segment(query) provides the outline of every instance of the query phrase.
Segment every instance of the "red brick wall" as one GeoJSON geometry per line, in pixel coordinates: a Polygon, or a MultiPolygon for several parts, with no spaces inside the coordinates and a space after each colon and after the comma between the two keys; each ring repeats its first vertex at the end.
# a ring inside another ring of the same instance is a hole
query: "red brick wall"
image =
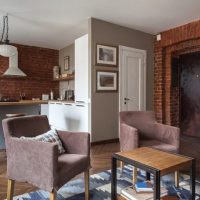
{"type": "Polygon", "coordinates": [[[49,49],[37,47],[27,46],[15,44],[18,50],[19,59],[18,57],[19,64],[19,68],[28,76],[24,78],[11,78],[3,77],[2,75],[6,70],[9,64],[8,58],[0,56],[0,92],[4,97],[15,98],[19,98],[20,92],[26,92],[27,99],[36,98],[41,98],[42,93],[50,93],[51,89],[53,90],[56,96],[58,96],[59,90],[59,86],[58,82],[52,82],[53,72],[53,66],[58,65],[58,50],[49,49]]]}
{"type": "Polygon", "coordinates": [[[200,20],[166,31],[161,34],[161,41],[155,41],[155,57],[154,80],[154,107],[157,117],[158,121],[164,123],[171,125],[179,126],[179,99],[180,97],[179,92],[179,88],[171,88],[171,59],[172,55],[180,55],[186,53],[198,51],[200,50],[200,20]]]}

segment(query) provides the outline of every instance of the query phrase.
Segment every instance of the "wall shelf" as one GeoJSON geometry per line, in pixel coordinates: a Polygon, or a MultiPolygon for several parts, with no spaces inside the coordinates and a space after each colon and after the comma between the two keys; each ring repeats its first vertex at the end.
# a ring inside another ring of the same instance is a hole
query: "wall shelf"
{"type": "Polygon", "coordinates": [[[70,76],[61,78],[53,79],[53,81],[65,81],[74,80],[74,75],[72,75],[70,76]]]}

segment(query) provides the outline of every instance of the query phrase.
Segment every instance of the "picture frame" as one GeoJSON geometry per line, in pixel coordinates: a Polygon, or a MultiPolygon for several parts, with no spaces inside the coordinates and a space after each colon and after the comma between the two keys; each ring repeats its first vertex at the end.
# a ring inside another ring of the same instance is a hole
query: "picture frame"
{"type": "Polygon", "coordinates": [[[64,59],[64,71],[68,71],[70,68],[70,57],[69,56],[65,56],[64,59]]]}
{"type": "Polygon", "coordinates": [[[118,47],[116,46],[112,46],[100,44],[97,44],[96,47],[96,65],[103,66],[101,65],[105,66],[116,67],[118,66],[118,47]]]}
{"type": "Polygon", "coordinates": [[[96,92],[117,92],[118,90],[118,72],[116,71],[109,71],[101,70],[97,70],[96,73],[96,92]]]}

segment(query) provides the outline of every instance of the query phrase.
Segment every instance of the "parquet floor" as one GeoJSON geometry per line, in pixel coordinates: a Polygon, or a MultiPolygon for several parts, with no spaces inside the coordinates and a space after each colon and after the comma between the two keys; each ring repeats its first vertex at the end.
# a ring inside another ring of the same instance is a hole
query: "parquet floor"
{"type": "MultiPolygon", "coordinates": [[[[92,174],[100,172],[111,168],[111,157],[112,153],[119,151],[119,144],[117,143],[112,143],[110,144],[105,144],[92,146],[91,151],[91,160],[92,168],[90,172],[92,174]]],[[[183,137],[181,139],[181,148],[180,153],[189,156],[195,157],[197,161],[196,170],[197,168],[197,178],[199,178],[200,176],[200,139],[183,137]]],[[[6,173],[6,161],[5,154],[4,152],[0,152],[0,200],[2,200],[6,198],[6,190],[7,186],[6,173]]],[[[26,183],[20,183],[16,182],[15,188],[14,195],[17,195],[33,191],[38,189],[26,183]]]]}

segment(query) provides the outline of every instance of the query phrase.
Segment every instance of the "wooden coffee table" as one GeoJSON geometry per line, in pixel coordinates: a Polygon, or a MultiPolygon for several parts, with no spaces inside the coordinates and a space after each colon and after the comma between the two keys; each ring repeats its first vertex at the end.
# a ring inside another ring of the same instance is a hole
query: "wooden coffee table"
{"type": "Polygon", "coordinates": [[[111,192],[111,196],[112,200],[116,200],[117,198],[117,175],[116,177],[117,169],[117,160],[121,161],[134,166],[135,167],[143,170],[154,175],[154,200],[159,200],[160,198],[160,177],[167,174],[174,172],[176,172],[182,169],[189,168],[190,172],[190,184],[191,200],[195,199],[195,159],[193,158],[188,157],[176,154],[174,154],[162,151],[147,147],[142,147],[131,151],[123,152],[116,153],[112,155],[112,169],[111,192]]]}

